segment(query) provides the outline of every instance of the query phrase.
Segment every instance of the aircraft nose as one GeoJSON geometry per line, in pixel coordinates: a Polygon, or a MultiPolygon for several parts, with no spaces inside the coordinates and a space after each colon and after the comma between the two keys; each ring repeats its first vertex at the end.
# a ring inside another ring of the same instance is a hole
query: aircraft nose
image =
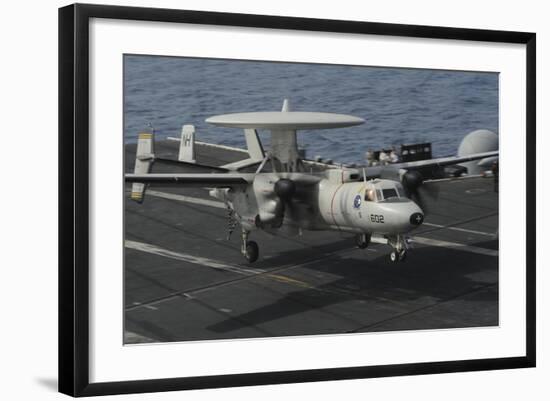
{"type": "Polygon", "coordinates": [[[424,219],[424,215],[422,213],[416,212],[412,214],[411,215],[409,220],[411,225],[416,226],[417,226],[421,225],[424,219]]]}

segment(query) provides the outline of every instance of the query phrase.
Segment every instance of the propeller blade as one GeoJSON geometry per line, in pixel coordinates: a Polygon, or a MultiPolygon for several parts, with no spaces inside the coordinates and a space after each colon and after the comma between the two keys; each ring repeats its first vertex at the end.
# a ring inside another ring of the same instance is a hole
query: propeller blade
{"type": "Polygon", "coordinates": [[[421,173],[415,170],[410,170],[403,173],[401,179],[402,184],[408,197],[415,201],[425,214],[429,214],[431,204],[437,201],[439,194],[439,187],[434,184],[426,183],[421,173]]]}
{"type": "Polygon", "coordinates": [[[414,200],[423,211],[425,215],[429,215],[431,213],[433,204],[437,201],[439,194],[439,188],[437,185],[428,183],[423,183],[423,185],[417,189],[414,195],[414,200]]]}
{"type": "Polygon", "coordinates": [[[402,173],[401,181],[404,188],[407,192],[412,194],[416,193],[418,189],[422,186],[423,182],[423,177],[421,173],[412,169],[411,171],[406,171],[403,175],[402,173]]]}

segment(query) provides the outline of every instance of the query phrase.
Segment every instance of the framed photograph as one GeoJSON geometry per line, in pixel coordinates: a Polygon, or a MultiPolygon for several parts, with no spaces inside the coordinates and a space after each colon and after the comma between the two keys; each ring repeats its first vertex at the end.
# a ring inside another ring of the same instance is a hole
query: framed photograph
{"type": "Polygon", "coordinates": [[[59,391],[74,396],[84,396],[532,367],[535,363],[535,33],[193,11],[76,4],[59,9],[59,391]]]}

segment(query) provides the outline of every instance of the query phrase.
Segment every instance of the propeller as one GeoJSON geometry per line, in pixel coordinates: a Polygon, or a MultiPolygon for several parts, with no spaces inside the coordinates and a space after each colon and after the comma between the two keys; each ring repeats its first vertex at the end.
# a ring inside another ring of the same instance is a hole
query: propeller
{"type": "Polygon", "coordinates": [[[297,185],[302,183],[300,177],[296,177],[297,183],[294,178],[282,177],[276,174],[267,173],[269,174],[257,174],[254,179],[253,186],[258,204],[259,219],[257,225],[268,225],[274,228],[280,228],[285,217],[285,213],[292,212],[292,207],[298,192],[297,185]]]}
{"type": "Polygon", "coordinates": [[[291,179],[285,178],[281,178],[274,184],[274,191],[276,195],[284,201],[288,203],[296,191],[296,184],[291,179]]]}
{"type": "Polygon", "coordinates": [[[266,224],[274,228],[280,228],[287,212],[292,218],[300,214],[300,205],[309,192],[307,188],[318,183],[322,178],[308,173],[302,172],[274,171],[266,173],[261,173],[267,162],[271,159],[272,155],[268,152],[256,171],[253,183],[253,187],[258,204],[258,217],[257,224],[260,225],[266,224]]]}
{"type": "Polygon", "coordinates": [[[253,185],[259,205],[259,224],[269,224],[273,227],[280,227],[284,219],[285,212],[296,192],[296,185],[294,181],[288,177],[288,173],[279,174],[275,172],[266,175],[260,174],[265,165],[271,158],[271,154],[267,153],[263,160],[256,171],[253,185]]]}
{"type": "Polygon", "coordinates": [[[428,213],[426,200],[429,199],[433,201],[437,200],[439,194],[439,190],[437,186],[424,184],[424,179],[421,173],[416,170],[408,170],[401,175],[401,182],[405,190],[407,196],[418,204],[425,213],[428,213]]]}
{"type": "Polygon", "coordinates": [[[273,228],[280,228],[286,215],[292,217],[299,214],[300,204],[304,197],[308,193],[307,188],[320,182],[320,177],[305,173],[297,172],[284,172],[280,173],[274,172],[262,174],[258,172],[255,176],[253,186],[258,204],[258,225],[267,225],[273,228]]]}

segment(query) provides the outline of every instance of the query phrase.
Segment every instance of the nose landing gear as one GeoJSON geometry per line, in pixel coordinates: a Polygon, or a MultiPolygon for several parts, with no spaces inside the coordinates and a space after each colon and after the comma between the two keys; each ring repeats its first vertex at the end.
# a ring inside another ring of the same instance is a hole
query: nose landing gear
{"type": "Polygon", "coordinates": [[[406,239],[400,233],[394,237],[388,237],[388,245],[392,246],[393,249],[389,256],[389,260],[393,263],[401,262],[405,260],[407,255],[407,249],[408,247],[406,239]]]}
{"type": "Polygon", "coordinates": [[[398,262],[403,261],[406,259],[407,252],[404,248],[400,251],[393,250],[390,254],[389,257],[391,262],[394,263],[398,262]]]}

